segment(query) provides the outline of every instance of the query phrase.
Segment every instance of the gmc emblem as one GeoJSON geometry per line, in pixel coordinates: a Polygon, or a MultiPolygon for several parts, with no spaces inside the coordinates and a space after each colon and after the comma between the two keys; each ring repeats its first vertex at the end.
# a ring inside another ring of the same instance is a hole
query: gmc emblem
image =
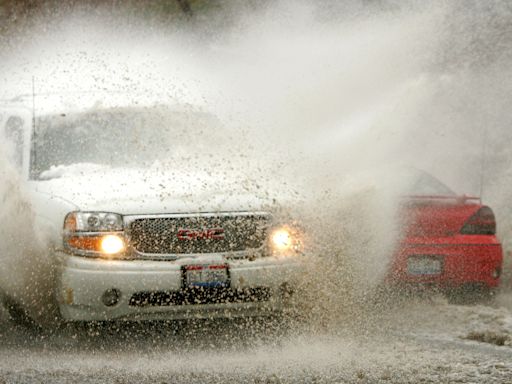
{"type": "Polygon", "coordinates": [[[214,228],[210,229],[179,229],[177,236],[179,240],[189,240],[204,239],[217,240],[221,240],[225,238],[224,233],[224,229],[220,228],[214,228]]]}

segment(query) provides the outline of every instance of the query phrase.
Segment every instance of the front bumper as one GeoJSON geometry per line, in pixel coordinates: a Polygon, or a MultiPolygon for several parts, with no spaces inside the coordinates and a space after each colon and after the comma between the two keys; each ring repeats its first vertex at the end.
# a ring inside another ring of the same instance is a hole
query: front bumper
{"type": "Polygon", "coordinates": [[[295,286],[301,267],[301,260],[296,257],[283,258],[267,257],[255,259],[227,260],[219,256],[177,259],[173,261],[123,260],[105,260],[63,255],[63,264],[56,294],[61,314],[64,319],[70,321],[95,321],[120,319],[127,320],[143,320],[230,317],[264,315],[283,310],[286,306],[291,287],[295,286]],[[183,285],[183,266],[194,264],[215,264],[217,263],[227,264],[229,269],[230,283],[229,290],[242,296],[244,300],[225,300],[221,302],[196,304],[178,303],[168,300],[153,300],[159,297],[170,297],[181,292],[183,285]],[[105,304],[104,296],[107,291],[111,292],[114,290],[119,293],[116,304],[109,306],[105,304]],[[266,295],[256,295],[253,300],[246,292],[262,292],[266,295]],[[151,299],[141,303],[139,299],[143,296],[151,299]]]}

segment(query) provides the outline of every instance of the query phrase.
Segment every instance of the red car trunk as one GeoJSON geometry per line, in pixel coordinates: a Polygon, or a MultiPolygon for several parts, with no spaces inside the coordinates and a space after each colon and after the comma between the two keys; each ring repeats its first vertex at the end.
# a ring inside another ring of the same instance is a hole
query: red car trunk
{"type": "Polygon", "coordinates": [[[414,238],[454,236],[459,233],[466,222],[473,215],[481,208],[481,204],[476,204],[465,199],[449,197],[443,198],[430,198],[410,197],[402,206],[402,213],[404,220],[404,235],[409,238],[414,238]]]}
{"type": "Polygon", "coordinates": [[[394,283],[418,285],[433,285],[443,288],[458,288],[472,285],[488,288],[498,287],[502,263],[502,252],[501,245],[495,235],[496,224],[493,212],[489,207],[481,205],[479,199],[466,197],[448,196],[408,196],[403,201],[400,211],[403,228],[403,234],[388,277],[394,283]]]}

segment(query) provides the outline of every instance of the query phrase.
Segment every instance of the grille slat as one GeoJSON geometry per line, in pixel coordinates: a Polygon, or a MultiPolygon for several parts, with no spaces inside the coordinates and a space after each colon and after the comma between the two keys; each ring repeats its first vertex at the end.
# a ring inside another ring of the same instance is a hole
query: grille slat
{"type": "Polygon", "coordinates": [[[200,254],[230,252],[236,252],[261,248],[265,242],[270,221],[270,216],[263,214],[234,214],[232,215],[220,215],[174,216],[138,218],[131,222],[129,229],[130,243],[136,251],[146,254],[200,254]]]}
{"type": "Polygon", "coordinates": [[[171,306],[213,304],[233,303],[256,302],[268,301],[271,297],[271,292],[269,288],[263,287],[258,287],[254,288],[237,289],[223,288],[199,289],[191,289],[179,291],[166,291],[138,292],[132,295],[129,301],[130,306],[144,307],[151,306],[171,306]]]}

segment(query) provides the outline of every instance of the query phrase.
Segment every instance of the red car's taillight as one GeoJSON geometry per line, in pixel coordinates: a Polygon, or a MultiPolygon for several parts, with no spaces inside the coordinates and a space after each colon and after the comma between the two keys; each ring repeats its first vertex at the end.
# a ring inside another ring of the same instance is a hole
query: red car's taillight
{"type": "Polygon", "coordinates": [[[472,216],[469,219],[464,225],[461,230],[461,234],[480,235],[494,235],[496,232],[496,223],[495,216],[491,208],[485,206],[481,208],[472,216]]]}

